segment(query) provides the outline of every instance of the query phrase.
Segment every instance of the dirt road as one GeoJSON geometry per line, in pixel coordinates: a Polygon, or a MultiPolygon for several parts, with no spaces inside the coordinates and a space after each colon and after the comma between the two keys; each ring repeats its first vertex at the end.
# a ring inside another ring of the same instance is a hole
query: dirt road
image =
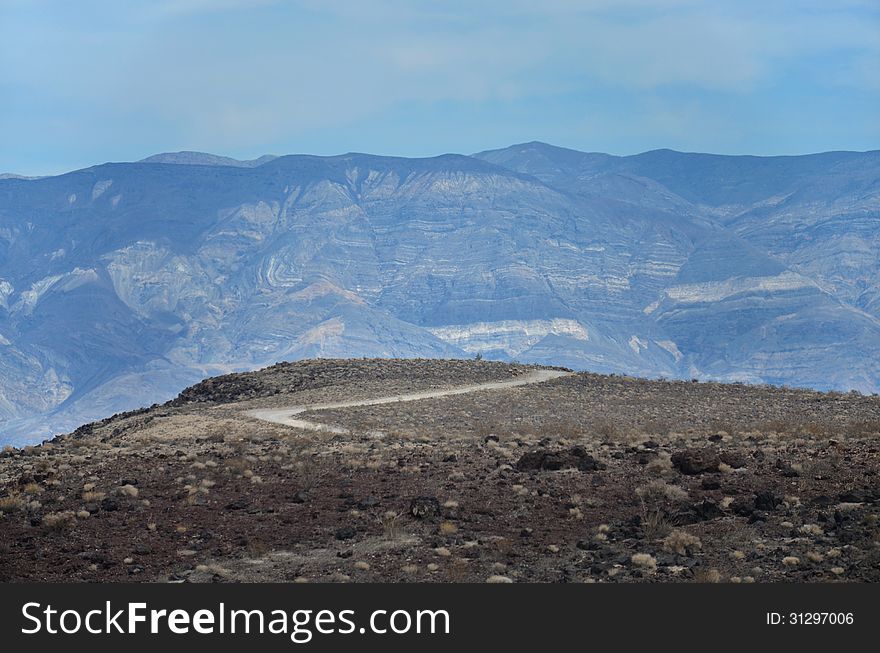
{"type": "Polygon", "coordinates": [[[346,429],[336,426],[296,418],[296,416],[304,412],[415,401],[483,391],[500,390],[508,388],[544,382],[572,374],[568,372],[554,370],[538,370],[510,380],[483,383],[453,388],[425,391],[414,393],[340,402],[268,409],[259,409],[244,411],[247,416],[269,422],[305,429],[342,434],[348,433],[346,429]]]}

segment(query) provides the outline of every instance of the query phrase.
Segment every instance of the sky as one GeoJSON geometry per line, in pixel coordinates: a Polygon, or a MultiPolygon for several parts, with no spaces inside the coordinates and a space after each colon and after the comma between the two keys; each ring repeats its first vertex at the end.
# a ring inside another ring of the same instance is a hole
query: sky
{"type": "Polygon", "coordinates": [[[659,148],[732,154],[796,154],[832,150],[880,149],[880,3],[876,0],[517,0],[445,1],[393,0],[0,0],[0,171],[34,175],[53,174],[108,161],[136,160],[163,151],[198,150],[240,158],[292,153],[331,155],[352,151],[405,156],[431,156],[449,152],[469,153],[537,139],[575,149],[625,155],[659,148]]]}

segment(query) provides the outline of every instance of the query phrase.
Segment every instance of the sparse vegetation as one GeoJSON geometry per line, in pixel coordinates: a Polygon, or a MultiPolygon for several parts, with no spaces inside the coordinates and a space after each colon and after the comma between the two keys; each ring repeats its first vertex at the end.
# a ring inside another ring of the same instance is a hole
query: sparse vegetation
{"type": "Polygon", "coordinates": [[[43,518],[42,523],[48,530],[58,532],[66,530],[74,525],[76,521],[76,514],[72,511],[61,511],[47,514],[43,518]]]}
{"type": "Polygon", "coordinates": [[[22,580],[36,569],[31,554],[37,546],[44,556],[36,564],[40,580],[308,580],[480,582],[495,576],[518,582],[572,580],[583,581],[770,582],[779,581],[880,580],[875,556],[880,496],[869,480],[880,467],[873,426],[880,421],[880,398],[823,395],[806,391],[701,383],[664,382],[584,374],[509,392],[486,392],[426,401],[321,411],[313,419],[344,427],[345,433],[313,433],[245,418],[244,409],[334,401],[485,380],[512,374],[513,368],[485,361],[309,362],[282,365],[268,374],[265,388],[251,379],[245,403],[227,403],[243,387],[238,376],[208,388],[184,402],[116,417],[45,446],[4,453],[0,458],[0,540],[8,544],[0,558],[0,580],[22,580]]]}

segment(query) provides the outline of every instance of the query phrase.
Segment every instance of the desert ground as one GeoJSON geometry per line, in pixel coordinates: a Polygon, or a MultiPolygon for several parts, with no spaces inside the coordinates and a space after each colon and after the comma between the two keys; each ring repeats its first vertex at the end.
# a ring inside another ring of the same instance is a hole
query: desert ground
{"type": "Polygon", "coordinates": [[[203,381],[166,404],[107,418],[38,446],[4,450],[0,459],[0,581],[309,582],[834,582],[880,580],[880,397],[764,386],[649,380],[484,361],[363,359],[302,361],[203,381]]]}

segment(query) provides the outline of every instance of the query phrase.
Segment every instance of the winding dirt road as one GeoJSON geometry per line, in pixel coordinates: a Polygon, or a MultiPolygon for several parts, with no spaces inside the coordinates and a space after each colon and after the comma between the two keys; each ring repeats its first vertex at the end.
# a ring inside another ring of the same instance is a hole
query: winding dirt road
{"type": "Polygon", "coordinates": [[[483,391],[497,390],[544,382],[557,378],[570,375],[573,373],[555,370],[537,370],[509,380],[469,385],[453,388],[433,390],[367,399],[281,408],[265,409],[257,409],[245,411],[245,415],[260,420],[304,429],[328,432],[336,434],[346,434],[348,430],[341,427],[296,418],[296,416],[304,412],[415,401],[483,391]]]}

